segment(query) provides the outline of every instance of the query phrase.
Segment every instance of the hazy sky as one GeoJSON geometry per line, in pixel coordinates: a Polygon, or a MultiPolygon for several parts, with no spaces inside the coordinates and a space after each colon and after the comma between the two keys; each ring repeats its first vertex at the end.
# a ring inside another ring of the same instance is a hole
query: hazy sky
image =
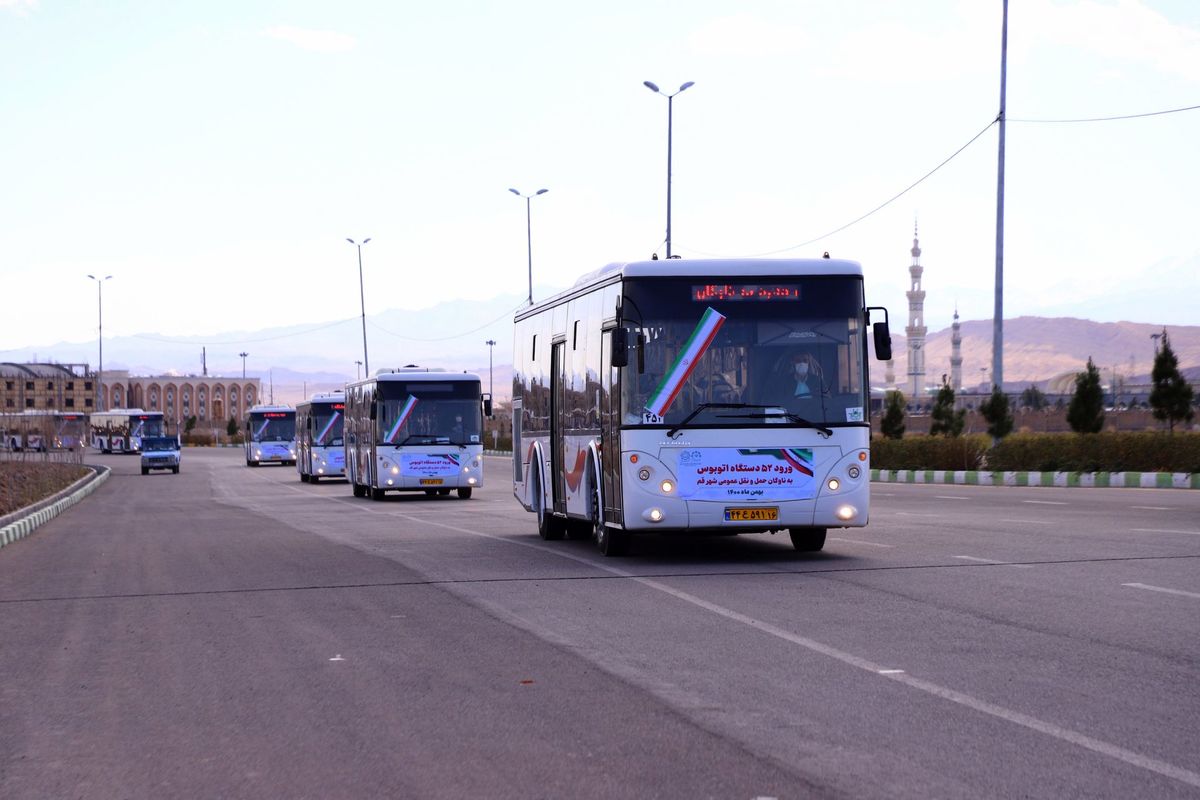
{"type": "MultiPolygon", "coordinates": [[[[820,242],[794,247],[854,221],[914,183],[990,125],[999,106],[1001,0],[823,0],[507,2],[221,2],[0,0],[0,360],[27,357],[36,344],[96,341],[96,287],[86,274],[105,275],[104,337],[142,333],[180,336],[344,319],[359,315],[357,260],[347,237],[373,239],[363,250],[367,312],[428,307],[444,299],[526,295],[526,203],[506,190],[550,190],[532,203],[534,284],[558,288],[607,263],[664,253],[667,101],[641,85],[649,79],[667,90],[695,81],[674,103],[673,250],[682,256],[833,255],[863,262],[871,303],[891,306],[893,324],[902,329],[914,221],[919,221],[931,331],[948,325],[956,302],[964,319],[991,318],[995,261],[997,128],[993,126],[928,179],[877,213],[820,242]]],[[[1127,120],[1068,124],[1015,121],[1130,115],[1200,105],[1200,4],[1192,0],[1011,0],[1009,26],[1005,315],[1065,315],[1171,324],[1200,324],[1200,109],[1127,120]]],[[[361,335],[353,325],[332,328],[353,353],[361,335]]],[[[464,332],[487,320],[462,320],[464,332]]]]}

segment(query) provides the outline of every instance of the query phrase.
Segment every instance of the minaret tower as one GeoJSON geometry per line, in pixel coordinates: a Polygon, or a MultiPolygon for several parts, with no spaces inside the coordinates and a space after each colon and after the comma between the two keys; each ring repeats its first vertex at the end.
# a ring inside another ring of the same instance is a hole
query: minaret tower
{"type": "Polygon", "coordinates": [[[961,329],[958,312],[956,306],[952,326],[952,352],[950,360],[951,368],[951,387],[957,395],[962,389],[962,380],[961,329]]]}
{"type": "Polygon", "coordinates": [[[909,322],[906,328],[908,368],[908,392],[910,397],[916,398],[924,395],[925,371],[924,346],[927,329],[924,324],[923,307],[925,292],[921,287],[923,268],[920,263],[921,250],[919,244],[916,225],[914,223],[914,239],[911,251],[912,263],[909,269],[911,280],[911,289],[905,293],[909,303],[909,322]]]}

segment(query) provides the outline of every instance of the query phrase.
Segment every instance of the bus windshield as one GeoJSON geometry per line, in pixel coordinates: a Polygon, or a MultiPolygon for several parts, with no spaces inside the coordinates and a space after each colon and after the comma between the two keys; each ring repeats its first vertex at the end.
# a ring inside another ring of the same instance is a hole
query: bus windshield
{"type": "Polygon", "coordinates": [[[312,411],[313,439],[311,443],[315,446],[343,446],[344,405],[340,402],[335,404],[313,404],[312,411]]]}
{"type": "Polygon", "coordinates": [[[866,412],[862,280],[857,275],[798,278],[779,277],[716,282],[696,278],[638,279],[625,281],[624,319],[632,345],[642,344],[642,353],[631,347],[628,366],[622,368],[622,420],[625,425],[671,425],[686,421],[689,427],[771,424],[866,425],[866,412]]]}
{"type": "Polygon", "coordinates": [[[295,419],[294,414],[285,412],[264,412],[260,413],[251,413],[250,421],[251,440],[257,442],[290,441],[295,438],[295,419]]]}
{"type": "Polygon", "coordinates": [[[379,381],[380,408],[378,416],[378,444],[454,444],[458,445],[477,444],[481,442],[482,418],[479,383],[470,381],[379,381]]]}

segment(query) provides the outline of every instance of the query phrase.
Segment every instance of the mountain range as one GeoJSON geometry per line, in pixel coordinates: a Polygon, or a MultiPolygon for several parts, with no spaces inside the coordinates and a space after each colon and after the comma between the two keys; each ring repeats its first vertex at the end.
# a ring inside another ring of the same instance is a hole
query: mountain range
{"type": "MultiPolygon", "coordinates": [[[[308,393],[339,387],[357,376],[362,355],[362,329],[359,317],[192,337],[168,337],[151,333],[105,338],[105,369],[127,369],[133,374],[200,374],[205,362],[209,373],[234,377],[242,372],[240,353],[246,352],[246,375],[261,378],[265,397],[273,389],[277,401],[294,402],[308,393]]],[[[367,317],[368,355],[372,369],[415,364],[476,372],[483,377],[486,392],[490,373],[498,400],[510,395],[513,312],[526,304],[523,297],[504,295],[485,301],[452,300],[418,311],[390,310],[367,317]]],[[[1107,380],[1113,371],[1126,382],[1144,381],[1150,371],[1156,344],[1151,335],[1163,333],[1162,325],[1024,316],[1004,321],[1005,387],[1011,391],[1082,371],[1090,356],[1107,380]]],[[[992,320],[962,321],[963,388],[969,391],[987,383],[991,365],[992,320]]],[[[950,370],[951,328],[947,328],[926,335],[926,384],[937,385],[950,370]]],[[[95,342],[62,343],[28,348],[42,361],[94,364],[95,342]]],[[[1172,326],[1167,331],[1182,368],[1200,368],[1200,326],[1172,326]]],[[[900,314],[893,317],[894,386],[907,383],[907,352],[900,314]]],[[[884,386],[885,366],[871,362],[872,385],[884,386]]]]}

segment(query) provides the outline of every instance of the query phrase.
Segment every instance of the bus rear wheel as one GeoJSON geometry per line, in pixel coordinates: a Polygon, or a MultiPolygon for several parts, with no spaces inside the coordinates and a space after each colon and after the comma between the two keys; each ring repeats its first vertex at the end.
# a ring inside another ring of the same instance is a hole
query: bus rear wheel
{"type": "Polygon", "coordinates": [[[472,488],[468,487],[457,488],[457,494],[460,499],[466,500],[472,498],[472,488]]]}
{"type": "Polygon", "coordinates": [[[802,552],[814,552],[822,550],[826,540],[827,530],[823,528],[793,528],[789,530],[789,535],[795,550],[802,552]]]}
{"type": "Polygon", "coordinates": [[[383,489],[375,488],[370,488],[370,498],[374,501],[382,501],[384,498],[385,492],[383,489]]]}
{"type": "Polygon", "coordinates": [[[533,500],[537,517],[538,533],[541,538],[548,541],[561,539],[563,535],[563,526],[544,508],[544,495],[542,491],[540,474],[533,484],[533,500]]]}
{"type": "Polygon", "coordinates": [[[366,487],[356,482],[352,484],[353,495],[356,497],[364,497],[366,494],[366,487]]]}

